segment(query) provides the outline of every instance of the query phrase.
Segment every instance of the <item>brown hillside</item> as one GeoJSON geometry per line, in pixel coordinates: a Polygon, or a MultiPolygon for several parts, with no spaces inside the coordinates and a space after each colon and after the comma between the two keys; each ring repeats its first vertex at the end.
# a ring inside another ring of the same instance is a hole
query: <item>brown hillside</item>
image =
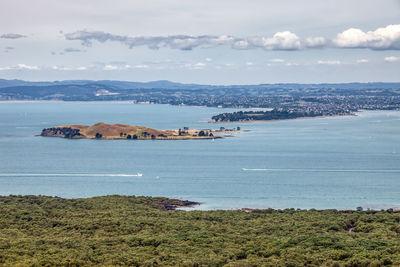
{"type": "Polygon", "coordinates": [[[92,137],[99,133],[106,137],[120,137],[120,133],[133,135],[135,134],[138,136],[142,136],[145,131],[151,136],[152,134],[156,136],[165,132],[163,131],[157,130],[150,128],[142,126],[134,126],[123,124],[108,124],[101,122],[90,126],[78,125],[74,125],[68,126],[72,128],[80,129],[81,134],[87,137],[92,137]]]}

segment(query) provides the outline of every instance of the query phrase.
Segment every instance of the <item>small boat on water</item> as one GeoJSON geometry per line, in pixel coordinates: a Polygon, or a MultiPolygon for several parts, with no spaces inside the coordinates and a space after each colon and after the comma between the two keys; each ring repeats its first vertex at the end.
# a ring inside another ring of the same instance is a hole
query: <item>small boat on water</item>
{"type": "Polygon", "coordinates": [[[142,177],[144,175],[141,173],[137,173],[138,178],[139,177],[142,177]]]}

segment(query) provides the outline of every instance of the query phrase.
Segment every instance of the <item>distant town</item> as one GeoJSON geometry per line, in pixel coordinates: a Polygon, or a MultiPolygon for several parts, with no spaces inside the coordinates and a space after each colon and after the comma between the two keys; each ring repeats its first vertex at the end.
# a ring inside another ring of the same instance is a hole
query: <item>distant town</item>
{"type": "MultiPolygon", "coordinates": [[[[223,108],[262,108],[274,110],[274,117],[286,114],[290,117],[302,117],[348,115],[360,110],[395,110],[400,109],[400,83],[355,83],[333,84],[270,84],[219,86],[175,83],[167,81],[159,81],[146,83],[115,81],[71,81],[49,82],[30,82],[18,80],[0,80],[0,101],[19,100],[51,100],[74,101],[129,101],[142,104],[163,104],[201,106],[223,108]]],[[[264,111],[264,115],[268,116],[272,114],[264,111]]]]}

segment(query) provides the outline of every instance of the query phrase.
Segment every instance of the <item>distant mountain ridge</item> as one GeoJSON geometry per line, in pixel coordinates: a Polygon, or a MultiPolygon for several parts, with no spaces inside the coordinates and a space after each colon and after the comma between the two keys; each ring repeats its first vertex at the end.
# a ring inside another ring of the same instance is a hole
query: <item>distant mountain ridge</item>
{"type": "Polygon", "coordinates": [[[0,88],[12,87],[23,86],[47,86],[70,85],[87,85],[98,84],[116,87],[120,89],[154,88],[174,88],[174,89],[186,87],[202,88],[208,86],[208,85],[189,84],[185,84],[173,82],[165,80],[161,80],[148,82],[132,82],[128,81],[106,80],[74,80],[52,81],[39,81],[37,82],[14,79],[15,80],[0,79],[0,88]]]}
{"type": "Polygon", "coordinates": [[[232,87],[236,88],[240,87],[245,88],[250,88],[259,87],[268,88],[277,87],[290,88],[317,87],[315,88],[324,87],[337,87],[354,89],[361,86],[364,89],[370,89],[375,88],[379,89],[386,88],[395,89],[400,89],[400,82],[375,82],[361,83],[357,82],[345,83],[317,83],[319,84],[311,83],[275,83],[267,84],[231,85],[217,85],[195,84],[194,83],[188,84],[181,83],[164,80],[145,82],[119,81],[120,80],[73,80],[51,81],[28,81],[16,79],[11,80],[5,79],[0,79],[0,88],[23,86],[47,86],[70,85],[90,85],[97,84],[109,86],[121,89],[150,89],[154,88],[159,89],[186,89],[193,88],[191,89],[206,88],[221,88],[232,87]]]}

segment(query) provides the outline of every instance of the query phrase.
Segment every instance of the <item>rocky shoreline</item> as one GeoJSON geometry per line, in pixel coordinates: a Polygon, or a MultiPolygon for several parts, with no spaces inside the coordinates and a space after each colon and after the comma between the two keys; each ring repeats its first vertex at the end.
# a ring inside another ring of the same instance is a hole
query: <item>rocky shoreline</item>
{"type": "Polygon", "coordinates": [[[55,127],[51,128],[47,128],[43,129],[40,135],[41,136],[55,137],[70,138],[77,138],[82,137],[84,136],[80,133],[80,129],[76,129],[69,127],[55,127]]]}

